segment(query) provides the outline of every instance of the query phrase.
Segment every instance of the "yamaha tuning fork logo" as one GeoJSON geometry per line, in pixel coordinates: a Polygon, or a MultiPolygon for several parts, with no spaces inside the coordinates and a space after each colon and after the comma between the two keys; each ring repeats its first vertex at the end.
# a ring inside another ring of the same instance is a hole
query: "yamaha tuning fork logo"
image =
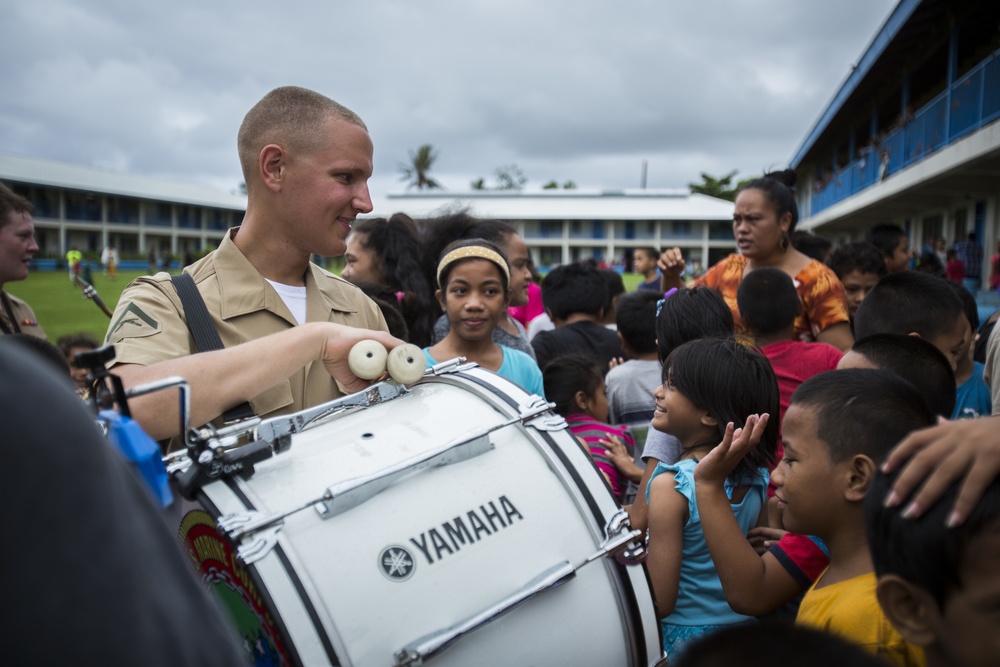
{"type": "Polygon", "coordinates": [[[411,553],[404,547],[394,545],[384,548],[379,556],[379,567],[384,576],[393,581],[399,582],[404,581],[410,578],[415,570],[416,563],[411,553]]]}

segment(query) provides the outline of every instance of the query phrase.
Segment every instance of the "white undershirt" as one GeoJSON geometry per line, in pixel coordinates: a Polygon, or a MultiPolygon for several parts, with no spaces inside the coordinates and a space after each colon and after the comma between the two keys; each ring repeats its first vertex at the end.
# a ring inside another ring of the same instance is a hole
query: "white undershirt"
{"type": "Polygon", "coordinates": [[[300,324],[305,323],[307,318],[306,311],[306,286],[292,286],[286,285],[265,279],[273,287],[295,319],[300,324]]]}

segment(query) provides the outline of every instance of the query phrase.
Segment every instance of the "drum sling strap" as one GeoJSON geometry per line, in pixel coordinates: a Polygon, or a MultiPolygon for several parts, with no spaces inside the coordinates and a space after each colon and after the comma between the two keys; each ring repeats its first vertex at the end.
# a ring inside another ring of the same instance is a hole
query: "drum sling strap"
{"type": "MultiPolygon", "coordinates": [[[[172,281],[180,298],[185,312],[188,328],[194,339],[197,350],[203,352],[225,348],[222,341],[206,307],[203,299],[192,278],[189,274],[182,272],[172,277],[172,281]]],[[[248,402],[244,402],[226,411],[223,415],[223,420],[227,423],[251,418],[257,416],[248,402]]]]}

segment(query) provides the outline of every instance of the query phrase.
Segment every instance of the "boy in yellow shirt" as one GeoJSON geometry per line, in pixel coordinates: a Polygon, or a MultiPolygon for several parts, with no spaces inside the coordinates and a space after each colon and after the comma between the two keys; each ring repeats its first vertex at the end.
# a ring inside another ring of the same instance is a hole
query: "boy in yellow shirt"
{"type": "MultiPolygon", "coordinates": [[[[876,580],[865,534],[864,499],[881,462],[890,449],[910,432],[935,423],[935,418],[914,386],[888,370],[852,369],[824,372],[805,381],[793,395],[781,428],[785,455],[772,474],[784,528],[799,534],[819,537],[829,549],[830,564],[804,596],[795,623],[834,633],[899,666],[924,666],[922,649],[905,641],[883,615],[876,598],[876,580]]],[[[724,515],[718,511],[720,480],[758,440],[761,421],[752,420],[732,437],[730,447],[725,441],[701,461],[695,471],[696,495],[706,537],[724,515]]],[[[718,540],[715,549],[711,549],[723,586],[742,573],[719,558],[718,540]]],[[[757,557],[752,568],[773,568],[778,562],[757,557]]],[[[732,530],[724,533],[733,543],[732,552],[746,551],[745,543],[738,544],[732,530]]]]}

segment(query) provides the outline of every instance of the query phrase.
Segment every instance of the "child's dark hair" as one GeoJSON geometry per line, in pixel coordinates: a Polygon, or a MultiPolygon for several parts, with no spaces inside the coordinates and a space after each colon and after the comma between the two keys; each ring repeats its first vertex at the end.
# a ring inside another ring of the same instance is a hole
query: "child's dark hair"
{"type": "Polygon", "coordinates": [[[794,188],[797,178],[794,170],[788,169],[778,172],[767,172],[760,178],[752,181],[741,188],[740,192],[751,189],[761,190],[775,209],[779,221],[788,212],[791,216],[791,221],[788,231],[789,235],[795,230],[799,217],[798,209],[794,194],[794,188]]]}
{"type": "Polygon", "coordinates": [[[899,472],[889,475],[879,472],[876,476],[866,498],[866,522],[867,538],[876,575],[894,574],[928,591],[943,611],[951,593],[962,588],[964,584],[958,576],[969,545],[976,537],[988,531],[993,532],[1000,528],[1000,478],[994,479],[965,521],[955,528],[946,528],[946,522],[959,491],[960,482],[956,482],[930,509],[918,518],[902,518],[904,506],[885,508],[884,501],[899,472]]]}
{"type": "Polygon", "coordinates": [[[830,252],[833,244],[830,240],[805,231],[795,231],[790,236],[791,243],[794,248],[807,256],[817,260],[823,263],[830,252]]]}
{"type": "Polygon", "coordinates": [[[978,305],[974,296],[967,288],[960,284],[948,281],[949,285],[959,298],[962,304],[965,315],[970,324],[972,332],[977,332],[980,326],[980,320],[978,312],[978,305]]]}
{"type": "Polygon", "coordinates": [[[821,440],[826,443],[832,461],[840,462],[856,455],[866,455],[879,465],[889,451],[910,432],[936,423],[936,418],[917,389],[893,371],[870,369],[845,369],[820,373],[804,381],[792,395],[790,406],[815,410],[817,432],[821,440]]]}
{"type": "Polygon", "coordinates": [[[776,378],[768,359],[754,347],[749,339],[731,336],[726,338],[702,338],[685,343],[672,351],[665,361],[662,372],[663,382],[668,381],[693,404],[706,411],[717,421],[718,435],[711,444],[721,442],[730,421],[737,428],[743,427],[749,415],[768,413],[770,418],[760,443],[748,453],[729,477],[735,482],[756,474],[759,467],[772,467],[776,461],[777,443],[779,431],[779,391],[776,378]]]}
{"type": "Polygon", "coordinates": [[[588,356],[579,354],[565,354],[557,357],[547,364],[543,372],[543,385],[546,398],[556,406],[552,409],[558,414],[564,416],[580,411],[575,399],[577,392],[582,391],[588,397],[593,396],[604,380],[603,372],[598,363],[588,356]]]}
{"type": "Polygon", "coordinates": [[[433,297],[433,283],[428,282],[420,251],[420,240],[416,224],[412,218],[402,213],[397,213],[388,218],[374,218],[357,221],[352,226],[352,234],[356,234],[362,246],[373,251],[378,257],[384,282],[395,292],[403,292],[405,296],[398,309],[408,323],[407,327],[415,342],[423,346],[431,343],[434,323],[440,314],[440,310],[433,297]]]}
{"type": "Polygon", "coordinates": [[[545,309],[549,311],[554,319],[562,320],[575,313],[597,315],[602,312],[609,300],[607,284],[597,269],[583,262],[579,262],[555,267],[541,282],[542,299],[545,309]]]}
{"type": "Polygon", "coordinates": [[[620,273],[612,269],[599,269],[600,274],[604,280],[608,290],[608,298],[604,308],[604,313],[606,317],[610,317],[616,306],[616,301],[626,290],[623,279],[620,273]]]}
{"type": "Polygon", "coordinates": [[[698,286],[691,288],[680,288],[665,299],[656,320],[655,330],[659,360],[663,363],[672,350],[686,342],[708,336],[731,336],[734,332],[734,322],[731,310],[719,292],[706,286],[698,286]]]}
{"type": "Polygon", "coordinates": [[[859,339],[878,333],[916,334],[925,339],[934,338],[953,329],[963,311],[961,301],[943,278],[916,271],[901,271],[884,277],[875,285],[862,302],[857,311],[854,325],[855,337],[859,339]]]}
{"type": "Polygon", "coordinates": [[[640,290],[621,296],[617,304],[616,321],[618,331],[625,344],[633,351],[638,354],[650,354],[657,351],[656,336],[656,304],[662,295],[651,290],[640,290]]]}
{"type": "Polygon", "coordinates": [[[61,376],[70,377],[69,363],[64,352],[47,340],[26,333],[19,333],[0,336],[0,342],[11,345],[12,349],[29,350],[28,355],[37,360],[41,360],[42,363],[49,364],[49,368],[56,370],[61,376]]]}
{"type": "Polygon", "coordinates": [[[904,229],[898,225],[890,224],[880,224],[872,228],[869,232],[866,240],[877,248],[885,257],[892,256],[899,245],[900,239],[907,235],[904,229]]]}
{"type": "Polygon", "coordinates": [[[659,259],[661,253],[658,249],[652,246],[642,246],[634,249],[633,253],[641,252],[651,259],[655,260],[659,259]]]}
{"type": "Polygon", "coordinates": [[[888,271],[883,254],[877,247],[868,242],[855,242],[838,247],[830,255],[827,264],[841,280],[853,271],[857,271],[863,274],[867,273],[876,275],[880,277],[887,275],[888,271]]]}
{"type": "Polygon", "coordinates": [[[897,334],[875,334],[856,341],[852,351],[864,357],[877,368],[894,372],[909,382],[920,392],[931,411],[949,419],[955,408],[957,390],[950,362],[940,350],[932,344],[917,337],[897,334]]]}
{"type": "Polygon", "coordinates": [[[509,264],[506,255],[500,247],[489,241],[479,238],[472,238],[453,242],[443,249],[439,261],[443,259],[454,250],[471,247],[480,247],[485,248],[497,254],[505,265],[501,266],[495,261],[485,257],[472,256],[456,259],[441,267],[437,277],[443,296],[451,272],[458,265],[474,260],[481,260],[488,261],[496,266],[499,273],[505,297],[507,299],[509,288],[509,264]]]}
{"type": "Polygon", "coordinates": [[[379,308],[386,322],[390,334],[404,341],[411,342],[410,333],[406,321],[398,304],[395,292],[389,286],[366,282],[359,282],[355,285],[364,292],[379,308]]]}
{"type": "Polygon", "coordinates": [[[472,239],[484,239],[500,247],[505,247],[512,236],[517,236],[517,231],[511,224],[498,220],[477,218],[470,215],[465,211],[457,211],[435,218],[417,220],[418,230],[422,238],[422,256],[429,285],[435,285],[437,280],[436,269],[445,248],[457,240],[472,239]]]}
{"type": "Polygon", "coordinates": [[[867,652],[858,645],[826,632],[799,625],[774,621],[764,621],[757,623],[738,623],[702,636],[688,644],[676,660],[671,659],[670,667],[773,667],[777,665],[807,664],[811,667],[885,667],[886,663],[880,658],[867,652]]]}
{"type": "Polygon", "coordinates": [[[751,333],[763,335],[775,334],[792,326],[801,308],[800,301],[791,277],[781,270],[773,267],[762,267],[746,274],[737,289],[737,301],[741,317],[751,333]]]}

